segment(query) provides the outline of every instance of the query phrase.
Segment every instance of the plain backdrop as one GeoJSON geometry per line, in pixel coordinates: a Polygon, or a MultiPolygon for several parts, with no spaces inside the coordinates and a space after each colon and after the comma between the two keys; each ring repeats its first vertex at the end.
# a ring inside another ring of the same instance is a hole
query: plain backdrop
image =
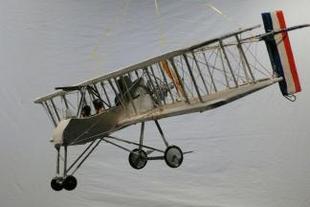
{"type": "MultiPolygon", "coordinates": [[[[0,207],[65,206],[114,206],[201,206],[224,207],[308,207],[310,203],[310,166],[309,151],[310,64],[310,29],[299,30],[290,34],[292,44],[303,89],[295,103],[291,103],[282,97],[277,84],[230,104],[202,114],[194,114],[166,119],[161,121],[170,143],[178,145],[185,150],[192,150],[196,152],[185,157],[183,165],[177,169],[170,169],[161,161],[150,162],[143,170],[137,171],[130,167],[127,160],[128,153],[102,143],[76,175],[80,185],[72,192],[55,192],[50,189],[50,180],[55,174],[55,163],[56,153],[50,141],[52,126],[41,107],[32,103],[35,98],[51,92],[55,86],[69,85],[94,77],[166,52],[196,43],[244,27],[262,24],[260,13],[281,8],[285,13],[288,25],[310,23],[310,2],[306,0],[293,1],[285,0],[260,1],[248,0],[225,1],[221,0],[158,0],[156,5],[154,0],[88,0],[45,0],[1,0],[0,9],[0,139],[0,207]],[[222,14],[211,9],[212,5],[217,8],[222,14]]],[[[146,144],[163,147],[153,123],[147,123],[146,144]]],[[[134,126],[117,133],[121,137],[132,140],[138,140],[139,126],[134,126]]],[[[81,147],[68,148],[74,155],[81,151],[81,147]]],[[[263,32],[262,28],[256,32],[263,32]]]]}

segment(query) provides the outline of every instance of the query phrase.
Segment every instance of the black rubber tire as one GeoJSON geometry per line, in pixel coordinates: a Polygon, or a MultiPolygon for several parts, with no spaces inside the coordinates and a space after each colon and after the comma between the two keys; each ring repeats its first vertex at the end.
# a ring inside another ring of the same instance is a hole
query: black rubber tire
{"type": "Polygon", "coordinates": [[[147,155],[145,151],[141,149],[135,149],[131,151],[128,158],[129,162],[129,163],[133,168],[138,170],[144,168],[147,163],[147,155]]]}
{"type": "Polygon", "coordinates": [[[183,159],[183,153],[181,149],[177,146],[172,145],[172,146],[167,147],[164,154],[164,158],[167,165],[172,168],[177,168],[182,165],[183,159]]]}
{"type": "Polygon", "coordinates": [[[77,180],[74,176],[70,175],[66,177],[63,183],[64,190],[65,188],[67,191],[71,191],[75,189],[77,185],[77,180]]]}
{"type": "Polygon", "coordinates": [[[51,187],[54,191],[61,191],[63,188],[64,187],[63,184],[62,178],[58,178],[56,177],[52,179],[50,183],[51,187]]]}

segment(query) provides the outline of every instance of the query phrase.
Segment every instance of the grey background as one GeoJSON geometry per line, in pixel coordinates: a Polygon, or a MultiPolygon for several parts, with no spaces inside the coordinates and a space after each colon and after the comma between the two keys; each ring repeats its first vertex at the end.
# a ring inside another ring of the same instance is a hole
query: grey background
{"type": "MultiPolygon", "coordinates": [[[[249,0],[223,1],[197,1],[158,1],[159,14],[153,0],[100,1],[62,0],[45,1],[33,0],[2,0],[0,6],[0,93],[1,97],[0,124],[1,143],[0,148],[0,206],[6,207],[27,206],[191,206],[212,206],[227,207],[240,206],[289,207],[293,206],[306,207],[310,205],[310,192],[309,125],[310,87],[309,58],[310,50],[309,29],[291,33],[291,40],[302,84],[303,90],[294,104],[285,100],[276,85],[228,105],[203,114],[194,114],[166,119],[161,122],[171,143],[179,145],[185,150],[196,150],[193,154],[186,156],[183,165],[177,169],[170,169],[161,161],[153,161],[140,171],[132,170],[127,161],[127,153],[104,144],[99,147],[77,174],[79,185],[74,192],[53,192],[50,188],[49,183],[55,172],[55,150],[49,142],[52,127],[40,106],[33,104],[34,98],[51,92],[53,87],[73,84],[168,51],[193,44],[239,28],[262,23],[260,13],[277,9],[284,9],[288,25],[310,23],[310,2],[306,0],[292,1],[287,0],[259,1],[249,0]],[[207,5],[212,4],[224,13],[226,17],[219,15],[207,5]]],[[[158,146],[162,145],[152,123],[147,123],[147,144],[158,146]]],[[[139,136],[138,127],[134,126],[117,134],[134,141],[139,136]]],[[[70,149],[76,155],[80,147],[70,149]]]]}

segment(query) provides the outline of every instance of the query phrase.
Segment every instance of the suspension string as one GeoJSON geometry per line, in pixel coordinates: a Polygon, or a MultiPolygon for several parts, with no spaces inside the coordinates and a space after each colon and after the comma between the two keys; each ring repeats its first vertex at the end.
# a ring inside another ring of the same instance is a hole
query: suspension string
{"type": "MultiPolygon", "coordinates": [[[[233,23],[238,26],[238,29],[240,29],[244,27],[245,26],[241,24],[241,23],[230,17],[221,10],[216,7],[212,4],[208,2],[206,4],[208,8],[212,10],[229,22],[233,23]]],[[[256,35],[252,32],[254,31],[249,31],[249,32],[252,36],[256,35]]],[[[241,33],[240,36],[241,38],[241,33]]]]}
{"type": "MultiPolygon", "coordinates": [[[[112,19],[112,23],[107,27],[101,35],[93,50],[91,51],[90,56],[91,59],[95,60],[95,61],[99,67],[99,65],[100,62],[104,62],[104,57],[100,57],[98,55],[98,51],[103,40],[107,37],[111,35],[110,33],[111,33],[116,25],[119,25],[120,22],[123,17],[126,17],[128,11],[128,7],[130,0],[125,0],[125,3],[121,6],[120,10],[120,14],[115,17],[112,19]]],[[[103,56],[105,54],[101,55],[103,56]]]]}
{"type": "Polygon", "coordinates": [[[239,29],[243,27],[244,26],[240,24],[240,23],[229,17],[224,12],[220,10],[216,7],[210,3],[206,3],[207,7],[215,12],[221,16],[226,20],[235,24],[238,25],[239,29]]]}
{"type": "Polygon", "coordinates": [[[157,0],[153,0],[155,1],[155,10],[157,17],[158,15],[159,23],[159,35],[160,47],[162,50],[165,46],[166,40],[163,30],[163,27],[162,20],[159,7],[159,4],[157,0]]]}

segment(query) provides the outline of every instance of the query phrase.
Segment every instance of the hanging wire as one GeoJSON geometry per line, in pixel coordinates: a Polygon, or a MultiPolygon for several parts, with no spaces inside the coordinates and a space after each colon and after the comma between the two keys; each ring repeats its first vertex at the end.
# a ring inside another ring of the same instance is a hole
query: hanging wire
{"type": "MultiPolygon", "coordinates": [[[[230,17],[225,13],[213,4],[212,4],[207,0],[207,4],[206,2],[207,7],[222,17],[229,22],[230,22],[238,26],[238,29],[240,29],[244,27],[245,26],[241,24],[241,23],[230,17]]],[[[253,31],[249,31],[249,33],[253,35],[254,37],[254,35],[253,31]]]]}
{"type": "Polygon", "coordinates": [[[111,34],[115,27],[120,24],[122,18],[123,19],[127,16],[129,3],[130,3],[130,0],[125,0],[125,3],[121,6],[119,14],[115,16],[117,17],[112,18],[112,22],[104,31],[101,35],[95,46],[91,52],[90,55],[91,59],[95,60],[96,65],[99,67],[100,65],[100,63],[104,62],[104,55],[103,53],[101,57],[99,57],[98,52],[99,49],[102,44],[103,40],[107,38],[109,36],[111,36],[111,34]]]}
{"type": "Polygon", "coordinates": [[[159,7],[159,4],[157,0],[154,0],[155,2],[154,1],[155,5],[155,10],[157,17],[158,15],[159,23],[159,34],[160,48],[163,50],[165,46],[166,42],[166,40],[163,30],[163,26],[162,19],[159,7]]]}
{"type": "Polygon", "coordinates": [[[222,11],[216,7],[212,4],[208,2],[207,4],[206,2],[207,7],[213,11],[215,12],[226,20],[237,25],[238,25],[239,29],[240,29],[244,26],[242,25],[238,22],[235,20],[231,18],[222,11]]]}

